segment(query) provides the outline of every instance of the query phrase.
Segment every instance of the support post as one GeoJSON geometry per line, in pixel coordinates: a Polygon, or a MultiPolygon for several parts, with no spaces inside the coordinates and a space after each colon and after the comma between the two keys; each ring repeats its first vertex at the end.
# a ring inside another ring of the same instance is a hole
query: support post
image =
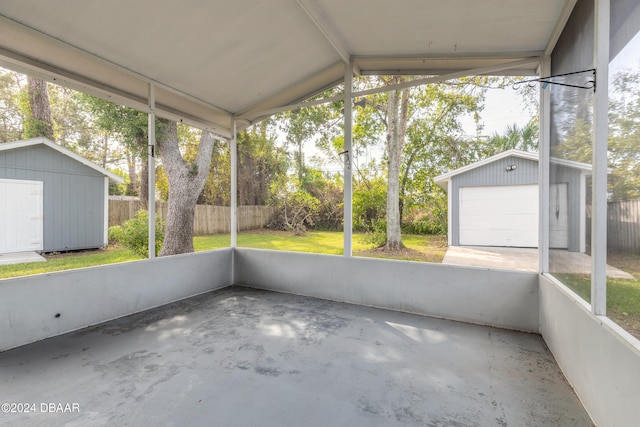
{"type": "Polygon", "coordinates": [[[148,258],[151,259],[155,258],[155,249],[156,243],[155,224],[156,220],[155,207],[155,144],[156,140],[155,131],[155,88],[153,84],[149,84],[148,89],[148,101],[149,105],[148,122],[148,258]]]}
{"type": "Polygon", "coordinates": [[[233,248],[237,247],[237,233],[238,229],[237,210],[237,123],[235,117],[232,120],[232,137],[230,141],[230,151],[231,163],[230,167],[231,171],[230,184],[231,189],[230,202],[231,205],[230,210],[230,224],[231,246],[233,248]]]}
{"type": "Polygon", "coordinates": [[[351,60],[345,65],[344,92],[344,146],[343,150],[344,172],[344,197],[343,222],[344,238],[343,253],[345,257],[352,257],[352,115],[353,109],[352,100],[353,78],[353,65],[351,60]]]}
{"type": "Polygon", "coordinates": [[[591,244],[592,266],[591,289],[591,310],[594,315],[606,315],[606,287],[607,237],[607,156],[608,134],[608,82],[610,18],[610,0],[595,0],[595,19],[594,64],[597,71],[596,80],[594,106],[593,152],[592,209],[592,240],[591,244]]]}
{"type": "MultiPolygon", "coordinates": [[[[543,89],[543,85],[540,85],[540,120],[539,139],[540,143],[539,152],[539,232],[539,273],[545,273],[549,271],[549,219],[550,165],[550,119],[551,101],[550,90],[543,89]]],[[[550,56],[546,56],[541,62],[539,71],[539,75],[543,76],[547,76],[551,74],[550,56]]]]}

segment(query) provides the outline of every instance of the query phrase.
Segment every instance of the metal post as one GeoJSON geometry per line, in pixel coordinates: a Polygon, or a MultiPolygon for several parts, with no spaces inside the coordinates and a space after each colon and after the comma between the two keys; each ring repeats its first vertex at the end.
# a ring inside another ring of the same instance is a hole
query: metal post
{"type": "MultiPolygon", "coordinates": [[[[540,85],[540,133],[539,138],[540,142],[539,155],[539,245],[539,273],[549,272],[549,211],[550,171],[550,114],[551,108],[550,101],[550,89],[543,89],[543,85],[540,85]]],[[[547,56],[541,61],[539,73],[542,76],[547,76],[551,74],[550,56],[547,56]]]]}
{"type": "Polygon", "coordinates": [[[155,209],[155,143],[156,139],[155,134],[155,89],[152,83],[148,85],[148,100],[149,104],[148,123],[148,236],[148,258],[151,259],[155,258],[155,249],[156,243],[155,224],[156,220],[155,209]]]}
{"type": "Polygon", "coordinates": [[[230,141],[230,147],[231,163],[230,167],[231,171],[230,183],[231,191],[230,200],[231,204],[230,221],[231,247],[237,247],[237,232],[238,228],[237,213],[237,127],[236,129],[237,123],[235,118],[232,119],[232,138],[230,141]]]}
{"type": "Polygon", "coordinates": [[[352,102],[353,76],[353,66],[351,61],[345,65],[344,94],[344,146],[343,150],[344,172],[344,212],[343,216],[344,242],[344,256],[348,257],[352,257],[352,113],[353,109],[352,102]]]}
{"type": "Polygon", "coordinates": [[[594,315],[606,315],[606,287],[607,237],[607,155],[608,133],[608,84],[610,13],[610,0],[595,0],[595,21],[594,64],[597,71],[596,79],[594,109],[593,152],[592,209],[592,239],[591,244],[592,266],[591,291],[591,310],[594,315]]]}

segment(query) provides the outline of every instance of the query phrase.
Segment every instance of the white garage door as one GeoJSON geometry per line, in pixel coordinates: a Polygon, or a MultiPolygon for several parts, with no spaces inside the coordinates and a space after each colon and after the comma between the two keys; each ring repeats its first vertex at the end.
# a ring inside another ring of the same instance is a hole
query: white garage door
{"type": "Polygon", "coordinates": [[[6,253],[28,251],[43,251],[43,183],[38,181],[31,181],[0,179],[0,253],[6,253]]]}
{"type": "MultiPolygon", "coordinates": [[[[460,245],[481,246],[538,247],[538,185],[513,185],[511,186],[463,187],[459,189],[459,234],[460,245]]],[[[550,197],[550,246],[556,248],[568,248],[567,184],[557,184],[551,186],[550,197]]]]}
{"type": "Polygon", "coordinates": [[[515,185],[513,186],[466,187],[460,188],[459,197],[460,202],[459,217],[460,245],[531,247],[538,247],[538,185],[515,185]]]}

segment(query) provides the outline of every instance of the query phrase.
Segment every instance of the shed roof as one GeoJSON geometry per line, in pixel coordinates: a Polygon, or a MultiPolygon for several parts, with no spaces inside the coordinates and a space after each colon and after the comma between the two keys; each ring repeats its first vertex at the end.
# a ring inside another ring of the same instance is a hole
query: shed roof
{"type": "Polygon", "coordinates": [[[231,135],[233,117],[241,127],[267,116],[270,110],[301,101],[343,81],[345,69],[351,61],[356,74],[472,75],[493,74],[534,74],[541,58],[553,48],[577,0],[451,0],[233,0],[189,0],[159,3],[153,0],[114,0],[106,1],[62,0],[3,0],[0,4],[0,65],[38,76],[146,111],[148,107],[149,83],[155,86],[156,114],[211,130],[224,137],[231,135]]]}
{"type": "Polygon", "coordinates": [[[83,157],[67,149],[44,137],[38,137],[25,140],[11,142],[0,144],[0,151],[7,151],[41,144],[59,152],[64,155],[69,157],[95,170],[103,175],[108,177],[111,183],[120,184],[124,182],[124,179],[117,175],[97,165],[83,157]]]}
{"type": "MultiPolygon", "coordinates": [[[[512,156],[538,162],[539,158],[539,154],[515,149],[511,149],[498,154],[465,166],[435,177],[434,182],[446,191],[448,184],[452,177],[459,175],[494,162],[512,156]]],[[[551,157],[551,164],[559,165],[579,170],[587,174],[590,174],[592,170],[592,166],[585,163],[551,157]]]]}

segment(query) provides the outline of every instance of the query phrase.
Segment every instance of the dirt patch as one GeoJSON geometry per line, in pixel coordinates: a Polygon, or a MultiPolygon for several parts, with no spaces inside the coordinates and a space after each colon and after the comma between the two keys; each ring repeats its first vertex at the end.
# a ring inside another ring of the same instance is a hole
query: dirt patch
{"type": "Polygon", "coordinates": [[[381,248],[377,248],[368,250],[355,252],[353,255],[365,257],[384,258],[401,260],[405,260],[429,262],[434,262],[427,254],[413,249],[407,248],[392,251],[381,248]]]}

